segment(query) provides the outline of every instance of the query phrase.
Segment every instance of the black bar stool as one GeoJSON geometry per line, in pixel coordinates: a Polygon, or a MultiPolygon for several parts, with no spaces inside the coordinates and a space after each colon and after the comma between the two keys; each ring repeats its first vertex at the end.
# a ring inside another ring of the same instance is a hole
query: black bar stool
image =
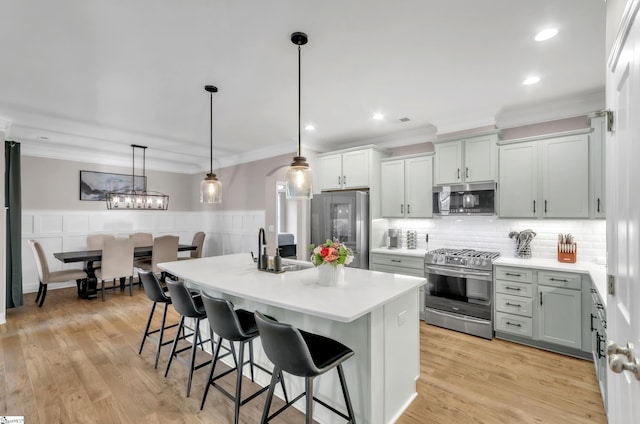
{"type": "MultiPolygon", "coordinates": [[[[268,389],[268,387],[262,388],[243,400],[241,398],[241,391],[244,365],[250,364],[251,380],[254,381],[254,366],[270,374],[272,372],[253,362],[253,340],[259,335],[255,320],[254,313],[241,309],[235,310],[230,301],[209,296],[202,292],[202,298],[211,330],[220,337],[216,350],[200,407],[202,411],[211,384],[234,402],[234,424],[238,424],[240,407],[253,399],[268,389]],[[215,366],[220,358],[219,353],[223,339],[228,340],[233,346],[233,342],[239,342],[239,349],[235,369],[230,369],[214,377],[215,366]],[[215,382],[219,379],[234,371],[237,373],[235,397],[215,382]],[[244,349],[247,342],[249,346],[249,361],[244,361],[244,349]]],[[[271,380],[274,385],[280,380],[285,398],[288,399],[281,373],[277,372],[271,380]]]]}
{"type": "Polygon", "coordinates": [[[173,328],[179,325],[178,323],[166,326],[166,318],[168,307],[172,302],[170,297],[166,293],[160,282],[153,272],[139,272],[139,278],[144,288],[145,293],[149,299],[153,302],[140,346],[139,351],[140,355],[142,351],[147,338],[151,339],[156,345],[156,351],[154,368],[157,368],[161,347],[171,343],[171,340],[163,341],[164,331],[168,329],[173,328]],[[164,306],[160,328],[150,331],[150,327],[156,306],[159,303],[164,304],[164,306]],[[156,333],[160,333],[158,337],[155,336],[156,333]]]}
{"type": "Polygon", "coordinates": [[[264,350],[270,361],[274,363],[275,367],[263,413],[261,423],[267,423],[306,394],[306,423],[311,424],[313,416],[313,404],[314,400],[353,424],[356,422],[341,363],[354,355],[353,351],[346,346],[332,339],[300,330],[288,324],[280,323],[258,312],[255,312],[256,320],[264,350]],[[313,396],[313,378],[328,371],[334,366],[337,370],[346,405],[348,416],[313,396]],[[276,376],[280,375],[282,371],[305,378],[305,391],[269,417],[269,412],[275,386],[277,382],[276,376]]]}
{"type": "Polygon", "coordinates": [[[176,310],[181,316],[178,329],[174,339],[166,370],[164,376],[167,377],[172,361],[174,357],[189,368],[187,388],[187,397],[189,397],[191,387],[193,371],[205,366],[212,362],[211,359],[195,366],[196,347],[201,347],[207,342],[211,342],[211,348],[213,353],[214,346],[214,342],[212,338],[203,341],[200,332],[200,321],[206,318],[206,313],[203,306],[201,297],[192,293],[183,283],[177,282],[167,279],[166,282],[173,305],[176,310]],[[193,337],[191,345],[178,350],[177,349],[178,342],[189,337],[193,337]],[[179,354],[190,349],[191,353],[189,363],[180,357],[179,354]],[[185,325],[185,318],[192,318],[196,321],[193,329],[185,325]],[[186,329],[192,330],[188,335],[186,329]]]}

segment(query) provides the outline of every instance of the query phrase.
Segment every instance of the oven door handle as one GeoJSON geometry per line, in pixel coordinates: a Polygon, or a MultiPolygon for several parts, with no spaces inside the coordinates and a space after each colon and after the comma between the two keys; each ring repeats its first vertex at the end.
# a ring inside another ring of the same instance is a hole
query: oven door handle
{"type": "Polygon", "coordinates": [[[482,280],[491,281],[492,277],[491,272],[479,272],[459,271],[453,270],[446,268],[431,266],[425,266],[425,273],[430,274],[434,274],[462,278],[466,278],[470,277],[482,280]]]}
{"type": "Polygon", "coordinates": [[[479,319],[470,317],[465,315],[453,314],[449,313],[445,311],[439,311],[432,308],[427,308],[430,312],[439,315],[447,317],[451,317],[454,316],[458,319],[468,322],[480,324],[489,324],[488,320],[479,319]]]}

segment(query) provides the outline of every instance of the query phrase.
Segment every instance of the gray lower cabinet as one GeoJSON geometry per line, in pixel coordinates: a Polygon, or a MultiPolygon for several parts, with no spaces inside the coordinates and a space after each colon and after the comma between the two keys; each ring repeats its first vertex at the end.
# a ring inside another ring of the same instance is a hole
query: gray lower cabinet
{"type": "Polygon", "coordinates": [[[578,357],[589,359],[591,355],[591,341],[589,336],[588,319],[590,311],[590,279],[577,273],[551,271],[517,267],[496,266],[494,271],[495,305],[495,319],[494,328],[497,337],[578,357]]]}
{"type": "Polygon", "coordinates": [[[607,363],[606,346],[607,338],[606,329],[607,325],[606,318],[606,310],[603,302],[599,295],[595,286],[590,289],[591,294],[592,304],[590,319],[591,343],[592,358],[594,363],[596,376],[598,381],[605,411],[607,410],[607,392],[606,388],[607,372],[607,363]]]}
{"type": "MultiPolygon", "coordinates": [[[[397,254],[388,254],[375,252],[371,254],[371,263],[370,267],[372,271],[378,271],[420,277],[424,278],[424,256],[413,256],[397,254]]],[[[421,286],[419,293],[419,307],[420,319],[424,320],[424,310],[425,306],[424,291],[424,286],[421,286]]]]}

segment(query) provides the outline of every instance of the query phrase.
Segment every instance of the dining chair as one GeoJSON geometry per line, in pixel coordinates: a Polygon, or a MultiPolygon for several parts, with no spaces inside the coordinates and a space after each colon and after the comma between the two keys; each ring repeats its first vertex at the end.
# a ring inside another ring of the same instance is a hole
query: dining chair
{"type": "Polygon", "coordinates": [[[134,244],[133,240],[125,238],[115,238],[105,242],[102,251],[102,265],[100,269],[96,270],[96,278],[101,284],[101,291],[102,301],[104,301],[105,282],[120,279],[121,285],[121,290],[124,290],[124,283],[129,277],[129,287],[130,295],[132,295],[133,275],[133,264],[134,244]]]}
{"type": "MultiPolygon", "coordinates": [[[[153,245],[153,235],[150,233],[139,232],[128,235],[130,236],[128,237],[134,241],[134,247],[147,247],[153,245]]],[[[134,259],[134,266],[139,268],[139,264],[144,263],[150,261],[151,257],[149,256],[142,256],[134,259]]]]}
{"type": "Polygon", "coordinates": [[[205,232],[196,232],[193,237],[191,244],[197,247],[195,250],[190,251],[190,256],[186,257],[178,257],[178,260],[187,260],[194,259],[202,257],[203,245],[205,237],[205,232]]]}
{"type": "MultiPolygon", "coordinates": [[[[115,236],[111,234],[93,234],[87,236],[86,244],[88,250],[102,250],[104,244],[107,240],[111,240],[115,238],[115,236]]],[[[101,261],[93,261],[92,267],[95,270],[101,267],[101,261]]],[[[88,268],[88,263],[85,262],[85,270],[89,269],[88,268]]]]}
{"type": "Polygon", "coordinates": [[[38,272],[39,280],[39,286],[38,293],[35,300],[37,304],[39,300],[39,307],[42,307],[46,296],[48,285],[54,283],[60,283],[75,280],[79,291],[81,281],[87,279],[87,274],[85,271],[78,269],[70,269],[58,271],[50,271],[45,253],[39,242],[35,240],[27,240],[30,246],[34,255],[38,272]]]}
{"type": "Polygon", "coordinates": [[[160,273],[162,277],[161,280],[164,280],[165,273],[161,269],[157,267],[158,263],[177,261],[179,242],[179,236],[166,235],[164,236],[156,237],[153,241],[153,246],[151,258],[147,261],[140,261],[135,264],[136,267],[141,269],[144,271],[150,271],[156,273],[160,273]]]}

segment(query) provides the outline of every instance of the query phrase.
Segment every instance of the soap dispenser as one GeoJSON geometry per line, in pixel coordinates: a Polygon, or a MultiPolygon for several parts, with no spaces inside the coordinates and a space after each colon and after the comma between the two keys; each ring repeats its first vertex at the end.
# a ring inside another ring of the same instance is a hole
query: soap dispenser
{"type": "Polygon", "coordinates": [[[261,259],[261,268],[264,270],[268,270],[269,256],[267,252],[267,248],[265,246],[263,252],[261,259]]]}
{"type": "Polygon", "coordinates": [[[277,272],[281,272],[282,270],[282,262],[280,254],[280,248],[277,248],[276,250],[276,254],[274,258],[274,271],[277,272]]]}

